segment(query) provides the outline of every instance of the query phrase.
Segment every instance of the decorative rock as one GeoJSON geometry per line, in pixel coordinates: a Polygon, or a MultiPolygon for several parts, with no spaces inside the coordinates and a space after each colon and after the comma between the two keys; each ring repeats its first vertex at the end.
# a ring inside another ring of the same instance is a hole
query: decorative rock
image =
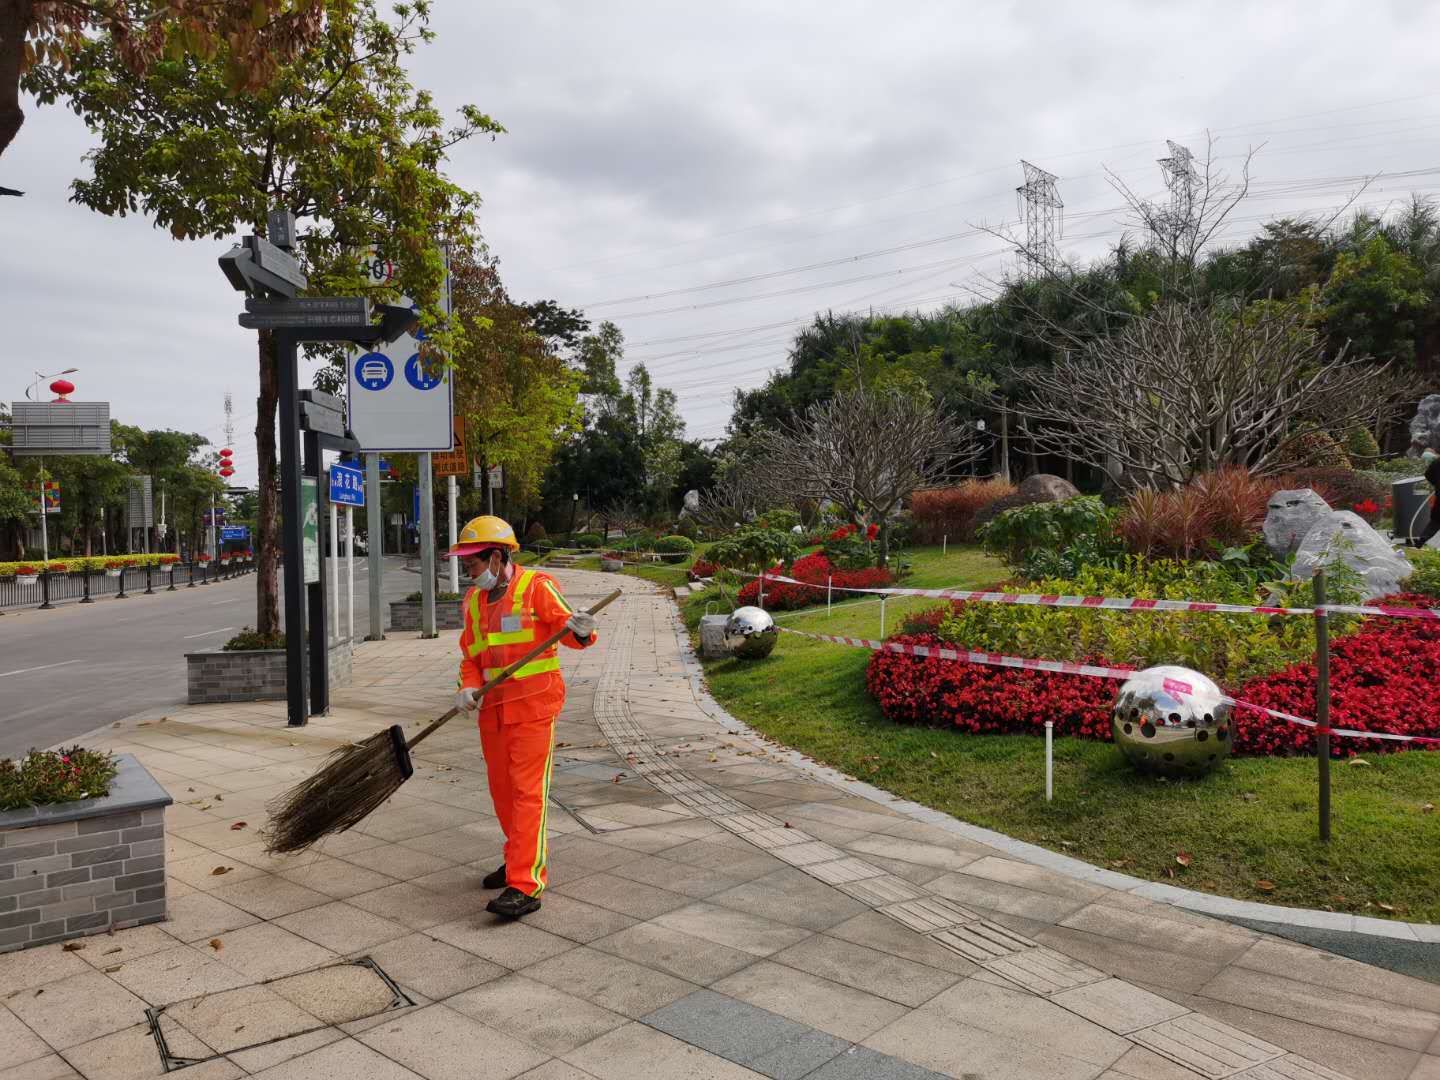
{"type": "Polygon", "coordinates": [[[1419,403],[1416,414],[1409,423],[1411,444],[1409,456],[1419,458],[1424,450],[1440,451],[1440,394],[1431,394],[1423,398],[1419,403]]]}
{"type": "Polygon", "coordinates": [[[1295,557],[1292,575],[1299,580],[1309,580],[1318,568],[1341,562],[1359,573],[1364,581],[1364,599],[1368,600],[1398,591],[1400,583],[1413,572],[1414,566],[1406,557],[1396,552],[1382,536],[1358,515],[1350,511],[1333,511],[1316,521],[1301,543],[1295,557]]]}
{"type": "Polygon", "coordinates": [[[1061,477],[1051,474],[1035,474],[1025,479],[1018,487],[1017,494],[1025,496],[1029,502],[1057,502],[1078,496],[1080,492],[1073,484],[1061,477]]]}
{"type": "Polygon", "coordinates": [[[700,511],[700,491],[693,489],[686,492],[683,497],[683,506],[679,516],[680,520],[693,517],[700,511]]]}
{"type": "Polygon", "coordinates": [[[1317,521],[1330,513],[1332,508],[1312,488],[1276,491],[1270,498],[1263,527],[1263,536],[1270,551],[1278,557],[1283,558],[1295,553],[1303,540],[1317,521]]]}

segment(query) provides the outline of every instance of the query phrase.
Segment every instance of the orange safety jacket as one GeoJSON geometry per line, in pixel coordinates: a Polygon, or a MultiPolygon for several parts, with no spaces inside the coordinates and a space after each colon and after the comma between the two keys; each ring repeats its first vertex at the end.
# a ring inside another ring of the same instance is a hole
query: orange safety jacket
{"type": "MultiPolygon", "coordinates": [[[[550,575],[516,565],[508,586],[497,602],[491,604],[488,593],[472,586],[465,597],[458,688],[478,688],[563,627],[573,612],[550,575]]],[[[499,713],[502,724],[548,719],[561,711],[566,697],[557,650],[553,645],[480,700],[480,715],[499,713]]],[[[594,644],[598,633],[583,641],[570,634],[560,640],[569,647],[579,649],[594,644]]]]}

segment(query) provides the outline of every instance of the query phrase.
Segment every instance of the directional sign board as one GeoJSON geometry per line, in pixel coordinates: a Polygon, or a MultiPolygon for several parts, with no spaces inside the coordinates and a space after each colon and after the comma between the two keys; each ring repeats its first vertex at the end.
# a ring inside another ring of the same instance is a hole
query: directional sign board
{"type": "Polygon", "coordinates": [[[105,402],[57,402],[12,402],[11,409],[12,454],[18,456],[111,455],[111,434],[109,404],[105,402]]]}
{"type": "Polygon", "coordinates": [[[332,327],[366,327],[372,322],[368,298],[360,297],[322,297],[295,299],[269,300],[251,298],[246,301],[247,312],[239,316],[240,326],[249,329],[323,328],[332,327]]]}
{"type": "Polygon", "coordinates": [[[363,469],[336,464],[331,466],[329,471],[330,481],[330,490],[329,501],[333,504],[355,506],[365,506],[364,475],[363,469]]]}
{"type": "Polygon", "coordinates": [[[266,239],[258,236],[245,237],[245,244],[255,263],[262,271],[274,275],[298,290],[307,288],[308,280],[294,257],[266,239]]]}
{"type": "Polygon", "coordinates": [[[463,417],[457,416],[453,420],[454,436],[454,445],[451,451],[435,453],[432,458],[432,474],[437,477],[464,476],[468,470],[468,464],[465,446],[463,417]]]}
{"type": "Polygon", "coordinates": [[[249,539],[249,526],[227,526],[220,529],[220,538],[222,542],[244,541],[249,539]]]}
{"type": "MultiPolygon", "coordinates": [[[[424,344],[424,332],[417,329],[398,338],[392,343],[350,353],[347,361],[349,428],[364,451],[450,451],[453,446],[453,390],[451,373],[440,358],[430,356],[424,344]]],[[[389,283],[394,268],[371,252],[361,263],[366,275],[377,284],[389,283]]]]}

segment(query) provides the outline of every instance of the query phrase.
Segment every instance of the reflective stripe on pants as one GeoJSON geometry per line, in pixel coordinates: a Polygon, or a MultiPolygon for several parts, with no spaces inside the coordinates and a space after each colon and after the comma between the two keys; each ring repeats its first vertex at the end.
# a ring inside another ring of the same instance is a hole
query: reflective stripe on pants
{"type": "Polygon", "coordinates": [[[503,708],[499,715],[480,717],[479,726],[492,802],[506,838],[504,850],[507,884],[531,896],[538,896],[548,883],[548,846],[546,832],[553,753],[555,718],[502,724],[503,708]]]}

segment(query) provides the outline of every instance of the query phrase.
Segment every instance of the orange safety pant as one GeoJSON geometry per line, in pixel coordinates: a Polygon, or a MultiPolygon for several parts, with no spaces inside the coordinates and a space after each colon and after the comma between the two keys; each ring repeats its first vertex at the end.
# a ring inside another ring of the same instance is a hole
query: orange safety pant
{"type": "Polygon", "coordinates": [[[479,715],[479,730],[493,805],[506,839],[504,850],[507,885],[533,897],[541,894],[548,882],[548,851],[547,834],[548,800],[552,773],[555,717],[510,722],[504,709],[479,715]]]}

